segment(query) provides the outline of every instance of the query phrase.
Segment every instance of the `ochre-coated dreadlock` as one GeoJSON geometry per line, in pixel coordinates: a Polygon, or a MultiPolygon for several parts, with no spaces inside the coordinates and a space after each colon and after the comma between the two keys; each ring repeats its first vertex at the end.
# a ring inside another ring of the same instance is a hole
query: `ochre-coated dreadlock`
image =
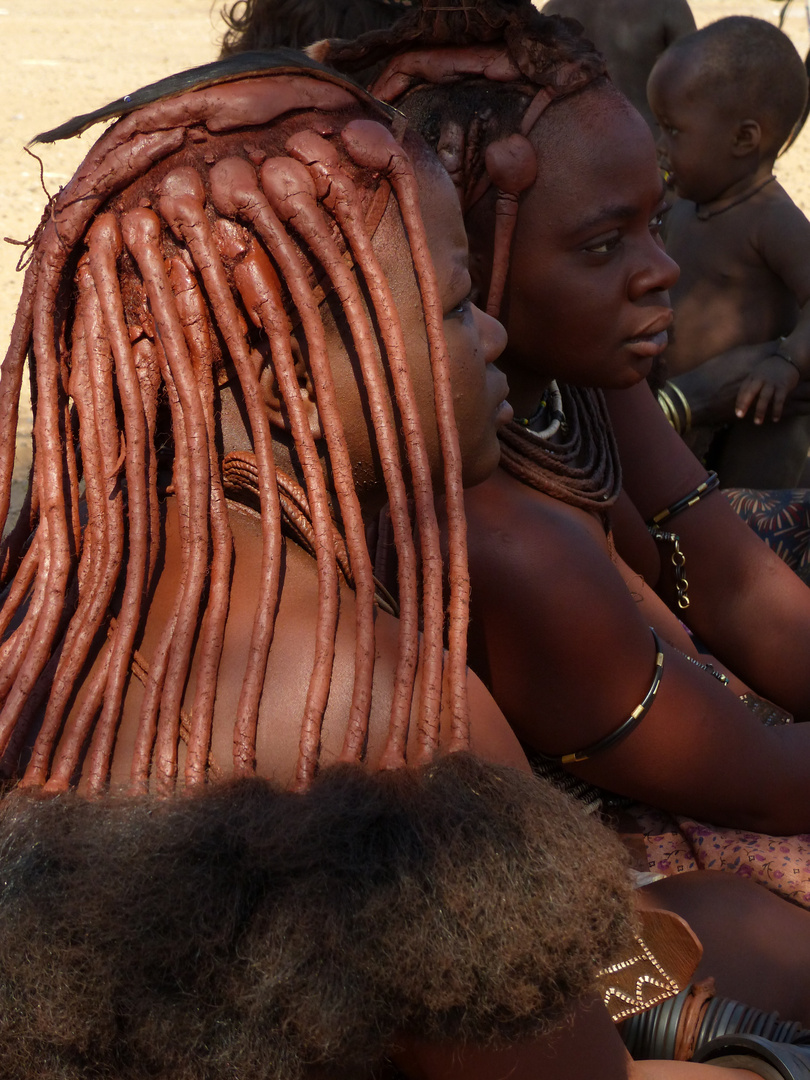
{"type": "Polygon", "coordinates": [[[234,547],[225,496],[258,492],[264,553],[256,577],[258,601],[234,728],[233,770],[244,774],[254,769],[257,719],[279,595],[283,526],[316,556],[319,590],[315,658],[302,723],[295,787],[304,790],[317,770],[321,724],[330,692],[341,574],[356,590],[355,677],[342,758],[362,761],[366,745],[374,661],[374,580],[318,303],[333,288],[341,300],[357,353],[390,504],[401,574],[399,647],[389,736],[382,765],[403,764],[419,654],[420,602],[423,631],[418,757],[428,760],[438,744],[445,626],[441,560],[428,457],[405,357],[405,341],[393,297],[369,240],[391,196],[398,204],[421,293],[429,346],[453,546],[447,631],[454,748],[467,746],[466,677],[467,572],[460,466],[438,289],[420,216],[415,178],[408,155],[390,131],[390,113],[349,82],[313,63],[281,53],[234,58],[157,84],[100,113],[131,111],[98,141],[75,176],[49,207],[37,234],[0,386],[0,523],[7,518],[19,395],[27,355],[31,363],[35,453],[27,502],[0,555],[4,591],[0,613],[0,756],[12,776],[29,731],[37,731],[23,783],[63,790],[81,770],[92,792],[106,785],[128,680],[138,666],[146,681],[130,771],[134,791],[175,785],[180,735],[188,740],[185,783],[198,784],[206,778],[219,665],[229,604],[234,547]],[[183,571],[158,645],[146,666],[136,650],[149,606],[161,544],[160,499],[169,490],[177,496],[183,571]],[[258,377],[269,356],[289,424],[304,485],[278,470],[258,377]],[[219,388],[229,381],[243,401],[254,452],[222,456],[218,441],[219,388]],[[327,471],[303,413],[289,327],[301,324],[328,453],[327,471]],[[182,704],[194,651],[199,674],[189,713],[182,704]],[[412,494],[421,552],[416,555],[407,494],[412,494]],[[329,511],[332,493],[339,510],[341,535],[329,511]],[[404,429],[404,465],[397,430],[404,429]]]}
{"type": "MultiPolygon", "coordinates": [[[[383,65],[370,90],[403,111],[435,149],[454,181],[465,216],[491,188],[495,191],[491,245],[486,245],[491,261],[486,311],[498,317],[503,297],[521,194],[532,186],[542,165],[528,136],[544,112],[575,94],[608,84],[604,61],[573,20],[541,15],[528,0],[423,0],[419,10],[405,17],[390,30],[367,34],[355,42],[321,42],[307,52],[349,73],[383,65]]],[[[604,514],[618,496],[622,480],[618,452],[600,391],[567,387],[569,429],[576,425],[566,446],[542,443],[514,421],[501,432],[503,467],[521,481],[561,500],[604,514]]]]}
{"type": "Polygon", "coordinates": [[[421,7],[390,30],[365,35],[357,42],[316,43],[308,52],[350,73],[385,59],[387,63],[370,88],[373,94],[415,116],[456,184],[465,214],[493,185],[498,193],[493,264],[487,307],[489,314],[497,314],[500,307],[520,194],[534,183],[537,168],[536,153],[526,137],[549,104],[583,89],[606,74],[603,59],[581,35],[579,25],[569,20],[540,16],[531,3],[498,3],[494,0],[440,4],[425,0],[421,7]],[[492,85],[508,89],[493,98],[492,85]],[[471,96],[469,86],[478,88],[471,96]]]}

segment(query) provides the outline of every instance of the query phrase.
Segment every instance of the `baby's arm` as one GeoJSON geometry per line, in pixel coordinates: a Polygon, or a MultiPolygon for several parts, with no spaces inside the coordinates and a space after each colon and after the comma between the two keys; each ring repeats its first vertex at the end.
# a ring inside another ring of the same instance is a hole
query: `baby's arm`
{"type": "Polygon", "coordinates": [[[769,406],[772,406],[772,418],[774,422],[780,420],[787,398],[805,374],[787,350],[786,338],[780,338],[774,343],[768,343],[766,356],[756,364],[740,386],[735,406],[735,413],[738,418],[744,417],[752,403],[756,400],[754,423],[759,425],[764,422],[769,406]]]}
{"type": "Polygon", "coordinates": [[[772,203],[759,224],[753,243],[764,264],[779,278],[798,303],[800,310],[797,322],[790,334],[764,346],[765,354],[740,386],[735,409],[737,417],[744,416],[756,398],[754,422],[761,425],[771,405],[774,422],[780,419],[786,399],[802,379],[810,378],[810,222],[788,197],[784,198],[772,203]]]}

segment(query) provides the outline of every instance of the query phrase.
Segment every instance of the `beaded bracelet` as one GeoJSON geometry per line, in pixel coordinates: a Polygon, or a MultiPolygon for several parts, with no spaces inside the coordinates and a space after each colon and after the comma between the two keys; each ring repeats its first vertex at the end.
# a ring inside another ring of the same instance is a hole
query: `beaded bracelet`
{"type": "Polygon", "coordinates": [[[595,755],[612,747],[627,737],[638,725],[650,710],[659,690],[664,666],[664,656],[660,639],[654,628],[650,627],[656,648],[655,670],[650,688],[642,701],[625,721],[614,731],[584,748],[575,752],[561,755],[549,755],[536,750],[532,752],[543,761],[562,765],[585,762],[595,755]]]}
{"type": "Polygon", "coordinates": [[[648,528],[661,524],[682,512],[710,494],[719,487],[719,477],[715,471],[710,471],[705,481],[701,482],[695,489],[663,510],[659,512],[647,521],[648,528]]]}
{"type": "Polygon", "coordinates": [[[694,657],[686,653],[681,653],[685,658],[701,670],[705,671],[724,686],[728,687],[730,682],[729,677],[716,669],[712,663],[708,662],[702,662],[694,657]]]}

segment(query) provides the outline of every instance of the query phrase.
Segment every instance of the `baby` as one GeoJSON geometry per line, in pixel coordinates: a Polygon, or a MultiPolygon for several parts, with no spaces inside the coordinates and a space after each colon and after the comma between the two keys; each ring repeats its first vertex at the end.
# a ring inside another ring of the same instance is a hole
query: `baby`
{"type": "MultiPolygon", "coordinates": [[[[681,198],[672,208],[666,234],[668,251],[681,268],[681,279],[671,292],[676,313],[675,339],[665,354],[671,375],[678,375],[735,349],[734,362],[745,346],[750,374],[740,385],[735,414],[742,418],[756,398],[754,424],[762,424],[771,405],[774,421],[780,419],[787,396],[810,371],[810,224],[772,174],[775,159],[802,115],[807,93],[807,77],[803,62],[787,36],[766,21],[734,15],[675,42],[654,65],[648,84],[649,101],[660,128],[659,151],[671,185],[681,198]]],[[[810,429],[801,417],[803,446],[802,463],[810,429]]]]}

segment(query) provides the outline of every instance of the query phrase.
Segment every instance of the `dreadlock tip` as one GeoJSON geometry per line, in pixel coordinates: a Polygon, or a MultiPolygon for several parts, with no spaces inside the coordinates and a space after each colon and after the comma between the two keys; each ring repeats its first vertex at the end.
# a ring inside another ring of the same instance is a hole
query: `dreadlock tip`
{"type": "Polygon", "coordinates": [[[330,43],[329,39],[321,39],[305,47],[303,51],[308,57],[320,63],[324,63],[328,62],[330,51],[330,43]]]}

